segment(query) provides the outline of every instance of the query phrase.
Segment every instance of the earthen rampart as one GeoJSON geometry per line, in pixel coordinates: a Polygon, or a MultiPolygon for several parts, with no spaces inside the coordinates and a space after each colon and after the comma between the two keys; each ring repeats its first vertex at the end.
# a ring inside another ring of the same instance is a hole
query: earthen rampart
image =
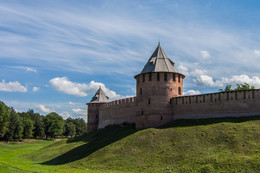
{"type": "Polygon", "coordinates": [[[197,95],[187,96],[176,97],[172,98],[170,102],[172,106],[173,112],[173,120],[180,119],[194,119],[205,118],[228,117],[234,117],[245,116],[260,115],[260,89],[256,89],[258,90],[239,91],[223,92],[197,95]]]}
{"type": "Polygon", "coordinates": [[[135,124],[136,118],[136,97],[129,97],[131,98],[127,98],[113,101],[105,104],[100,107],[99,112],[99,123],[98,128],[103,128],[109,125],[131,124],[135,124]]]}

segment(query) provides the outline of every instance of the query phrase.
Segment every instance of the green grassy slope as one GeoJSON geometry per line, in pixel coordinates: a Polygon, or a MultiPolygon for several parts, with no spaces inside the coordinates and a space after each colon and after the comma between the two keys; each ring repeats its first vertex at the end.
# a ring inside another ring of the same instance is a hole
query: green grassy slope
{"type": "Polygon", "coordinates": [[[40,163],[42,167],[54,166],[70,168],[98,170],[108,172],[112,171],[127,172],[190,172],[260,172],[260,116],[256,117],[197,120],[180,120],[160,128],[152,128],[138,131],[130,127],[108,127],[72,140],[56,142],[39,150],[23,156],[24,159],[30,160],[35,163],[40,163]]]}
{"type": "MultiPolygon", "coordinates": [[[[47,173],[51,172],[60,173],[82,173],[87,171],[88,172],[100,172],[102,171],[91,170],[87,168],[80,168],[72,167],[72,166],[68,164],[60,165],[44,165],[40,163],[42,162],[35,161],[32,159],[27,158],[33,154],[31,153],[39,153],[43,155],[42,151],[44,152],[46,148],[54,148],[54,146],[60,145],[67,142],[66,141],[66,140],[55,141],[47,140],[49,141],[41,140],[32,140],[28,143],[26,139],[26,142],[22,143],[12,143],[8,144],[5,142],[0,142],[0,173],[17,173],[40,172],[47,173]]],[[[53,154],[57,151],[56,150],[52,150],[48,155],[53,154]]],[[[59,151],[56,152],[59,153],[59,151]]]]}

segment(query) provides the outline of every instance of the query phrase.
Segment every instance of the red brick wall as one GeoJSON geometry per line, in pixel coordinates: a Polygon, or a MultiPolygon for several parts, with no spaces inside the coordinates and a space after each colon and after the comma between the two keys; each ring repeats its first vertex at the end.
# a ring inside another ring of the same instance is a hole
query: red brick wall
{"type": "Polygon", "coordinates": [[[98,128],[99,118],[99,107],[105,103],[89,103],[87,104],[88,106],[88,111],[87,126],[87,132],[90,132],[96,130],[98,128]]]}
{"type": "Polygon", "coordinates": [[[132,98],[129,98],[113,101],[105,104],[100,107],[99,114],[99,123],[98,128],[103,128],[109,125],[118,125],[126,123],[129,124],[134,124],[136,120],[136,108],[135,97],[130,97],[132,98]]]}
{"type": "Polygon", "coordinates": [[[195,119],[204,118],[227,117],[236,117],[243,116],[260,115],[260,90],[241,91],[238,91],[208,94],[189,96],[177,97],[171,99],[171,104],[173,112],[173,120],[180,119],[195,119]]]}
{"type": "Polygon", "coordinates": [[[119,125],[125,123],[135,123],[137,129],[140,129],[159,126],[178,119],[196,119],[205,118],[230,117],[260,115],[260,89],[247,91],[238,91],[218,93],[205,94],[190,96],[182,96],[183,75],[180,75],[180,83],[177,78],[179,74],[175,74],[176,78],[174,82],[173,77],[173,73],[167,73],[167,78],[165,82],[164,77],[164,73],[159,73],[160,77],[160,81],[157,81],[157,73],[152,73],[152,80],[149,82],[149,72],[145,76],[145,80],[143,83],[143,75],[136,76],[137,84],[137,97],[128,98],[114,101],[107,103],[88,103],[88,132],[111,125],[119,125]],[[181,96],[178,92],[178,87],[181,87],[181,96]],[[142,88],[142,94],[140,91],[142,88]]]}
{"type": "Polygon", "coordinates": [[[165,79],[165,72],[161,72],[157,73],[151,73],[151,82],[150,79],[150,73],[142,74],[136,76],[137,85],[136,88],[137,99],[136,120],[136,128],[141,129],[151,127],[156,127],[166,123],[173,120],[172,113],[172,109],[170,104],[170,100],[172,97],[181,96],[183,92],[183,80],[184,76],[180,74],[176,73],[167,73],[166,80],[165,79]],[[157,80],[157,74],[159,74],[160,81],[157,80]],[[179,86],[181,91],[180,95],[178,90],[179,86]],[[174,79],[173,75],[175,77],[175,81],[174,79]],[[180,76],[180,80],[178,79],[180,76]]]}

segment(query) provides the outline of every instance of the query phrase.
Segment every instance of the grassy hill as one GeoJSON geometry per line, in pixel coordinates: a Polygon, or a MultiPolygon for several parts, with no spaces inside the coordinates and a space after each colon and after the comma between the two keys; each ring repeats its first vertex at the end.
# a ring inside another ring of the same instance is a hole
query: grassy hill
{"type": "MultiPolygon", "coordinates": [[[[68,170],[77,172],[89,170],[100,172],[260,172],[260,116],[257,117],[230,118],[220,119],[194,120],[180,120],[159,128],[153,128],[142,130],[136,130],[132,127],[109,127],[69,140],[61,140],[31,151],[26,153],[20,154],[19,159],[23,161],[35,165],[30,167],[30,170],[35,171],[57,172],[60,170],[68,170]]],[[[28,170],[25,166],[19,166],[18,163],[17,169],[28,170]]],[[[12,166],[7,162],[1,161],[0,157],[0,162],[12,166]]]]}

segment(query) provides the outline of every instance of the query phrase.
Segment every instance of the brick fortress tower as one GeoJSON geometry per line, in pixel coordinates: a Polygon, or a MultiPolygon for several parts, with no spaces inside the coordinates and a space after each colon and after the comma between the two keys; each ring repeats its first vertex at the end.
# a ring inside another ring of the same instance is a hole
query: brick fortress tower
{"type": "Polygon", "coordinates": [[[136,117],[136,128],[140,129],[152,127],[156,127],[169,122],[173,120],[172,109],[170,103],[170,99],[174,97],[183,95],[183,80],[185,77],[184,75],[178,72],[174,66],[174,64],[168,57],[162,48],[159,42],[158,46],[144,67],[140,74],[139,74],[134,77],[136,80],[136,95],[137,100],[136,117]]]}
{"type": "Polygon", "coordinates": [[[104,92],[100,87],[97,92],[95,94],[92,99],[88,104],[87,102],[88,108],[88,119],[87,132],[91,132],[92,131],[97,130],[99,121],[99,107],[104,104],[110,101],[109,100],[109,99],[105,94],[104,92]]]}

